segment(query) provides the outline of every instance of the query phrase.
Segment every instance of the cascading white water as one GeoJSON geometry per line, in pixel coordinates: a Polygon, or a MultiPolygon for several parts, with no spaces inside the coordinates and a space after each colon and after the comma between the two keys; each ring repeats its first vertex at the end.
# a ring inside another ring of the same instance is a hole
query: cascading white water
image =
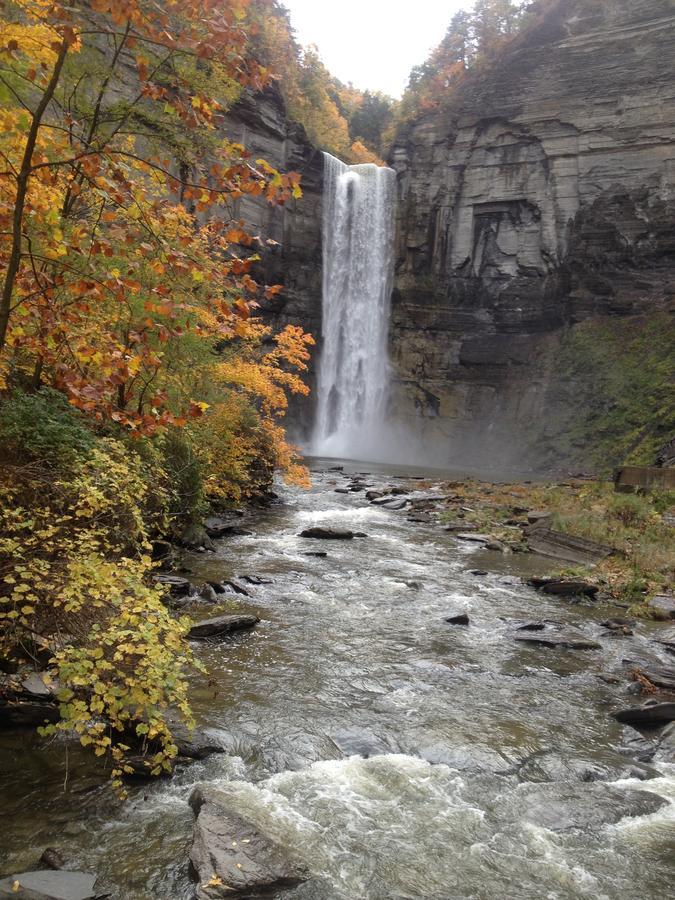
{"type": "Polygon", "coordinates": [[[381,458],[389,377],[387,345],[393,272],[395,189],[395,171],[370,164],[349,166],[324,152],[323,277],[323,346],[319,369],[317,414],[312,451],[317,455],[369,459],[381,458]]]}

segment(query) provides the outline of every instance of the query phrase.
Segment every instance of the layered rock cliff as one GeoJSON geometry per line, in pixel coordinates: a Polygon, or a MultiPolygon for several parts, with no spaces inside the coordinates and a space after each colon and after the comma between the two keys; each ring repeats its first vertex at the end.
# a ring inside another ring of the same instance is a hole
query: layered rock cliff
{"type": "MultiPolygon", "coordinates": [[[[321,284],[323,156],[309,141],[302,126],[289,120],[280,92],[274,86],[262,93],[244,96],[228,113],[223,128],[229,138],[244,145],[254,160],[261,157],[280,171],[300,172],[303,195],[299,200],[290,200],[283,206],[272,206],[262,197],[246,196],[240,199],[232,217],[243,220],[251,234],[259,236],[261,258],[259,280],[269,284],[282,284],[284,289],[271,300],[263,301],[262,316],[278,328],[298,323],[309,333],[319,336],[321,328],[321,284]]],[[[289,434],[302,441],[310,434],[315,398],[293,398],[288,423],[289,434]]],[[[316,352],[308,376],[309,386],[314,387],[316,352]]]]}
{"type": "MultiPolygon", "coordinates": [[[[399,175],[399,247],[391,342],[397,381],[395,412],[422,432],[439,461],[482,457],[496,462],[588,460],[583,434],[566,441],[575,404],[575,379],[585,380],[577,365],[561,365],[575,343],[578,324],[634,315],[635,329],[659,314],[667,331],[672,328],[675,275],[675,4],[670,0],[558,0],[491,63],[469,73],[441,110],[422,116],[398,136],[391,160],[399,175]]],[[[577,385],[585,404],[612,404],[612,397],[593,397],[585,383],[577,385]]],[[[658,435],[668,424],[657,421],[646,426],[658,435]]]]}

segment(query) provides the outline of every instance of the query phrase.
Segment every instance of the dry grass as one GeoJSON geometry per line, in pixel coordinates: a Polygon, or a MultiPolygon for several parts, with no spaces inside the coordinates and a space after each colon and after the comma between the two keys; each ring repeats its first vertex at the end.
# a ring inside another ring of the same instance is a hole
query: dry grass
{"type": "Polygon", "coordinates": [[[675,588],[675,529],[665,521],[664,514],[675,515],[675,492],[644,495],[615,493],[613,483],[601,481],[575,481],[553,484],[489,484],[468,480],[446,484],[448,494],[447,509],[442,518],[446,521],[457,521],[471,525],[516,549],[524,548],[527,539],[519,525],[527,522],[527,511],[538,510],[552,513],[551,528],[614,547],[619,552],[591,569],[567,567],[561,573],[581,575],[594,582],[615,599],[632,604],[635,613],[648,615],[647,600],[655,594],[671,591],[675,588]]]}

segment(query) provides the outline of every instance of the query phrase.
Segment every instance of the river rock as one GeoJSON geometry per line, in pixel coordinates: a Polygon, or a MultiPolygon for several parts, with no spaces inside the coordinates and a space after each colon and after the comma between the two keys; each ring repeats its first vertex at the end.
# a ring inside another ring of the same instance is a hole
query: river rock
{"type": "Polygon", "coordinates": [[[343,528],[326,526],[315,526],[304,530],[300,533],[300,537],[315,539],[342,540],[350,540],[356,537],[366,537],[367,535],[361,532],[355,532],[351,530],[343,528]]]}
{"type": "Polygon", "coordinates": [[[24,900],[88,900],[95,896],[94,890],[96,879],[96,875],[80,872],[73,872],[46,870],[40,870],[11,875],[0,880],[0,897],[26,898],[24,900]]]}
{"type": "Polygon", "coordinates": [[[640,707],[634,707],[626,709],[613,713],[613,717],[618,721],[625,724],[642,727],[651,727],[670,722],[675,720],[675,702],[662,702],[655,701],[646,703],[640,707]]]}
{"type": "Polygon", "coordinates": [[[308,551],[303,553],[304,556],[318,558],[326,558],[329,554],[325,551],[308,551]]]}
{"type": "Polygon", "coordinates": [[[675,723],[671,722],[661,733],[658,743],[656,757],[659,762],[665,762],[669,764],[675,764],[675,723]]]}
{"type": "Polygon", "coordinates": [[[467,533],[473,531],[477,531],[477,526],[460,520],[445,523],[444,530],[450,532],[462,532],[467,533]]]}
{"type": "Polygon", "coordinates": [[[492,543],[492,538],[488,535],[482,535],[469,532],[463,532],[455,534],[455,537],[459,540],[481,544],[485,546],[492,543]]]}
{"type": "Polygon", "coordinates": [[[175,597],[183,597],[192,594],[193,587],[189,580],[181,576],[168,574],[160,574],[153,577],[155,582],[164,586],[168,589],[171,595],[175,597]]]}
{"type": "Polygon", "coordinates": [[[387,501],[380,504],[381,508],[393,511],[403,510],[408,504],[409,501],[405,499],[393,499],[387,501]]]}
{"type": "Polygon", "coordinates": [[[249,597],[250,593],[248,590],[238,583],[232,580],[226,580],[222,583],[226,593],[228,590],[236,594],[249,597]]]}
{"type": "Polygon", "coordinates": [[[258,616],[251,614],[232,614],[220,616],[202,621],[193,625],[187,634],[187,638],[191,640],[198,640],[215,639],[227,636],[237,631],[250,628],[256,625],[260,620],[258,616]]]}
{"type": "Polygon", "coordinates": [[[197,728],[191,730],[181,722],[170,719],[169,724],[172,736],[178,750],[178,756],[190,760],[202,760],[212,755],[225,752],[225,748],[204,730],[197,728]]]}
{"type": "Polygon", "coordinates": [[[207,583],[205,584],[200,592],[200,598],[205,601],[211,603],[218,603],[218,594],[212,585],[207,583]]]}
{"type": "Polygon", "coordinates": [[[517,641],[555,648],[582,650],[594,650],[601,649],[601,644],[586,637],[582,632],[572,628],[554,628],[548,627],[544,629],[521,631],[513,637],[517,641]]]}
{"type": "Polygon", "coordinates": [[[36,728],[45,724],[58,722],[60,718],[58,705],[51,699],[46,698],[42,700],[37,698],[32,699],[12,698],[0,696],[0,727],[15,728],[36,728]]]}
{"type": "Polygon", "coordinates": [[[675,619],[675,596],[667,595],[657,595],[646,602],[648,607],[655,617],[662,620],[675,619]]]}
{"type": "Polygon", "coordinates": [[[240,578],[249,584],[257,586],[273,584],[273,579],[267,578],[261,576],[255,575],[241,575],[240,578]]]}
{"type": "Polygon", "coordinates": [[[366,758],[380,754],[392,752],[392,747],[387,741],[367,729],[356,726],[349,726],[335,732],[330,736],[332,741],[345,756],[359,756],[366,758]]]}
{"type": "Polygon", "coordinates": [[[529,511],[525,510],[521,507],[513,507],[514,514],[519,515],[523,512],[527,512],[527,521],[530,526],[536,526],[551,521],[552,515],[549,511],[537,510],[529,511]]]}
{"type": "Polygon", "coordinates": [[[625,818],[652,814],[668,803],[656,794],[641,790],[624,790],[602,783],[562,783],[525,785],[516,793],[521,820],[554,831],[586,830],[616,823],[625,818]]]}
{"type": "Polygon", "coordinates": [[[343,494],[348,494],[352,491],[348,488],[340,487],[336,488],[335,488],[334,492],[336,493],[343,494]]]}
{"type": "Polygon", "coordinates": [[[453,614],[445,618],[445,621],[450,624],[455,625],[467,626],[471,623],[468,615],[466,612],[462,613],[453,614]]]}
{"type": "Polygon", "coordinates": [[[586,581],[578,579],[552,578],[539,578],[530,580],[531,584],[544,593],[561,596],[585,596],[594,597],[598,592],[598,587],[586,581]]]}
{"type": "Polygon", "coordinates": [[[44,866],[48,869],[58,871],[64,869],[66,866],[66,861],[60,852],[60,851],[54,848],[48,847],[43,852],[39,860],[39,864],[44,866]]]}
{"type": "Polygon", "coordinates": [[[382,492],[378,490],[368,490],[365,495],[367,500],[371,502],[380,498],[384,496],[382,492]]]}
{"type": "Polygon", "coordinates": [[[660,645],[666,650],[671,653],[675,653],[675,628],[669,628],[659,632],[653,640],[660,645]]]}
{"type": "Polygon", "coordinates": [[[608,557],[616,552],[615,548],[565,533],[538,527],[528,533],[527,541],[532,550],[542,555],[581,565],[592,565],[608,557]]]}
{"type": "Polygon", "coordinates": [[[309,874],[305,868],[291,859],[283,847],[266,835],[250,820],[231,810],[229,800],[225,794],[207,786],[199,786],[191,793],[190,804],[196,817],[192,846],[189,857],[192,869],[198,881],[196,900],[217,900],[221,898],[241,898],[273,893],[296,886],[307,879],[309,874]]]}
{"type": "Polygon", "coordinates": [[[179,543],[188,549],[199,552],[207,550],[211,551],[215,550],[215,545],[203,525],[193,524],[186,527],[180,536],[179,543]]]}

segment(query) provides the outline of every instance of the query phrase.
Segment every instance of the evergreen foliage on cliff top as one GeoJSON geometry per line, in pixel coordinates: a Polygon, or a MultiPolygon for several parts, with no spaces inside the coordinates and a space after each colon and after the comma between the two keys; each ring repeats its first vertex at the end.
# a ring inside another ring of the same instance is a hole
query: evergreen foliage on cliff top
{"type": "Polygon", "coordinates": [[[443,39],[425,62],[413,68],[406,91],[383,138],[385,148],[390,147],[399,128],[428,112],[451,108],[469,72],[484,70],[518,34],[538,18],[547,7],[558,0],[474,0],[473,6],[454,15],[443,39]]]}

